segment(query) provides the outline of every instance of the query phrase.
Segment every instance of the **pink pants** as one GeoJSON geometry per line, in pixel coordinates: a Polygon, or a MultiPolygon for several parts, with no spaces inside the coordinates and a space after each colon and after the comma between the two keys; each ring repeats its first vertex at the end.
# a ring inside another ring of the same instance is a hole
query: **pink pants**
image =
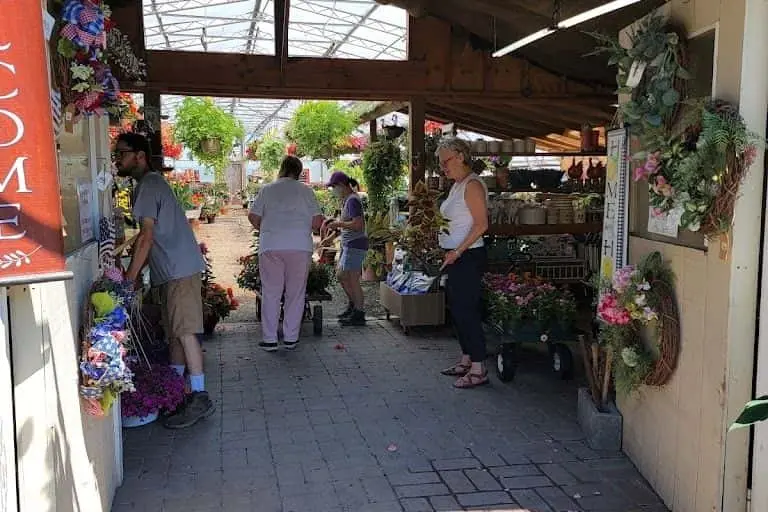
{"type": "Polygon", "coordinates": [[[284,294],[285,298],[283,308],[283,328],[284,340],[288,342],[298,341],[300,329],[304,314],[306,285],[312,253],[303,251],[269,251],[259,255],[259,268],[261,284],[261,317],[263,336],[263,342],[277,342],[277,333],[280,314],[281,300],[284,294]]]}

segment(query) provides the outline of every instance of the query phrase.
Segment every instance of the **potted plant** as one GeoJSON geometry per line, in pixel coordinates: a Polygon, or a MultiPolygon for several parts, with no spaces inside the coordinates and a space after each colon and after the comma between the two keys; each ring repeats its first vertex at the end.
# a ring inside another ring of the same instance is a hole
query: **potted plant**
{"type": "Polygon", "coordinates": [[[136,427],[148,424],[156,420],[161,411],[173,411],[183,402],[185,395],[185,385],[184,378],[176,373],[174,369],[167,365],[142,363],[136,356],[128,364],[134,375],[135,392],[126,392],[121,395],[121,403],[122,425],[127,428],[136,427]]]}
{"type": "Polygon", "coordinates": [[[203,290],[203,308],[204,334],[209,335],[213,333],[218,322],[223,318],[228,317],[230,313],[239,307],[239,303],[234,297],[232,288],[225,288],[214,282],[210,282],[203,290]]]}
{"type": "Polygon", "coordinates": [[[174,126],[174,139],[188,148],[197,161],[212,168],[219,182],[235,143],[244,136],[244,129],[241,123],[233,116],[217,106],[211,98],[198,98],[186,97],[182,103],[176,114],[176,122],[174,126]]]}
{"type": "Polygon", "coordinates": [[[258,149],[260,144],[260,140],[255,139],[247,144],[245,154],[247,160],[255,161],[258,160],[258,149]]]}
{"type": "Polygon", "coordinates": [[[440,247],[438,241],[438,234],[447,228],[447,220],[442,216],[437,202],[440,192],[429,190],[421,180],[420,182],[416,183],[409,197],[408,206],[411,211],[406,226],[399,235],[399,244],[406,252],[408,260],[413,268],[424,271],[429,275],[437,275],[445,253],[440,247]]]}
{"type": "Polygon", "coordinates": [[[309,296],[324,294],[333,281],[334,272],[332,266],[318,263],[313,261],[310,266],[306,287],[306,292],[309,296]]]}
{"type": "Polygon", "coordinates": [[[258,239],[258,235],[254,235],[251,245],[251,251],[248,255],[240,257],[238,261],[241,266],[241,269],[236,278],[238,286],[243,289],[258,293],[260,289],[259,260],[258,255],[259,250],[258,239]]]}

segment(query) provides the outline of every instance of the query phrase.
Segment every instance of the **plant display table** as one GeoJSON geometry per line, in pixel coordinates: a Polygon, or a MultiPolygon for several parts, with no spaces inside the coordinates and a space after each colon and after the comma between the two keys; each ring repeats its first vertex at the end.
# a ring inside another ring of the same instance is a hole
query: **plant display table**
{"type": "Polygon", "coordinates": [[[445,324],[445,295],[443,291],[439,291],[423,294],[400,294],[392,288],[385,282],[380,282],[380,301],[386,312],[387,320],[392,315],[399,317],[399,322],[405,334],[409,335],[409,328],[417,326],[439,326],[445,324]]]}

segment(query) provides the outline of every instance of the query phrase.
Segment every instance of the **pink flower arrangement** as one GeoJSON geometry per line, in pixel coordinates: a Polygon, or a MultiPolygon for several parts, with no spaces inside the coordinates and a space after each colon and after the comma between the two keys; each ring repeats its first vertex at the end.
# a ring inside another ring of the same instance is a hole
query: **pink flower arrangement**
{"type": "Polygon", "coordinates": [[[524,322],[534,322],[546,327],[559,323],[566,324],[571,320],[576,308],[574,299],[565,291],[558,290],[552,284],[533,277],[528,274],[521,276],[513,274],[506,275],[486,274],[484,278],[485,294],[485,300],[491,320],[497,324],[514,327],[524,322]]]}
{"type": "Polygon", "coordinates": [[[662,175],[656,176],[652,186],[653,192],[664,197],[671,197],[674,193],[674,189],[667,181],[662,175]]]}
{"type": "Polygon", "coordinates": [[[635,320],[646,323],[658,318],[657,314],[652,308],[648,306],[646,293],[651,289],[650,285],[638,272],[634,266],[625,266],[615,272],[609,286],[602,294],[598,302],[597,313],[600,320],[611,325],[626,325],[635,320]]]}
{"type": "Polygon", "coordinates": [[[135,392],[126,392],[121,395],[122,417],[145,417],[162,410],[172,411],[183,401],[185,394],[185,385],[184,378],[176,373],[171,367],[165,365],[153,364],[149,367],[136,361],[130,366],[134,374],[135,392]]]}
{"type": "Polygon", "coordinates": [[[647,180],[658,172],[660,165],[660,152],[655,152],[649,154],[644,165],[635,169],[634,174],[634,181],[647,180]]]}

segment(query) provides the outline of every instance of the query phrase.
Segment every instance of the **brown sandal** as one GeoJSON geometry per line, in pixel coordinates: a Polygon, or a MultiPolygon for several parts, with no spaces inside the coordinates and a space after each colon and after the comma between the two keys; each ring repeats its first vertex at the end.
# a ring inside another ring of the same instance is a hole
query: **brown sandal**
{"type": "Polygon", "coordinates": [[[461,389],[467,389],[487,385],[490,383],[487,373],[485,370],[482,374],[473,373],[469,372],[462,376],[454,383],[454,387],[461,389]]]}
{"type": "Polygon", "coordinates": [[[471,368],[471,364],[463,364],[459,362],[453,366],[452,366],[441,371],[441,375],[456,377],[461,377],[467,374],[471,368]]]}

